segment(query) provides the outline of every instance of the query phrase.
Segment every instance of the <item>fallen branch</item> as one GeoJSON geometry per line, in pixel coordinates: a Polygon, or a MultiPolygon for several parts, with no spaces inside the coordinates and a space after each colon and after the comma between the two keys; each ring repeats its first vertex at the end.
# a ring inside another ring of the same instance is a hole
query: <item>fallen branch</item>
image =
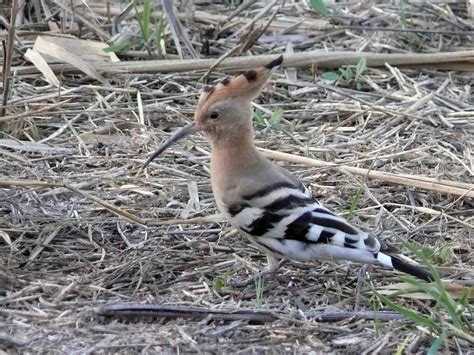
{"type": "MultiPolygon", "coordinates": [[[[115,304],[113,305],[104,305],[93,309],[98,314],[104,316],[126,317],[149,316],[164,318],[184,318],[198,320],[206,319],[210,320],[233,321],[241,320],[262,323],[275,321],[284,315],[280,312],[246,309],[214,309],[201,307],[174,305],[142,304],[115,304]]],[[[402,314],[391,311],[326,311],[324,312],[310,312],[306,314],[307,318],[322,321],[337,321],[354,318],[358,319],[371,320],[377,319],[381,321],[403,320],[407,320],[402,314]]]]}
{"type": "Polygon", "coordinates": [[[131,222],[142,225],[146,225],[146,221],[139,217],[103,200],[98,197],[68,184],[51,182],[35,180],[0,180],[0,186],[38,187],[62,188],[66,188],[77,194],[81,195],[90,200],[103,207],[110,212],[131,222]]]}
{"type": "Polygon", "coordinates": [[[399,185],[414,187],[426,190],[433,191],[460,196],[465,197],[474,197],[474,184],[445,180],[438,180],[438,179],[414,175],[396,174],[374,170],[348,166],[343,166],[333,163],[281,152],[260,148],[267,158],[289,162],[302,164],[315,167],[330,167],[342,172],[348,172],[355,175],[362,176],[366,176],[370,178],[399,185]]]}
{"type": "MultiPolygon", "coordinates": [[[[11,4],[11,12],[10,21],[7,38],[7,42],[3,41],[2,40],[4,58],[3,61],[4,64],[2,68],[3,86],[2,105],[0,109],[0,117],[5,116],[6,111],[6,107],[8,102],[10,83],[10,79],[11,65],[14,49],[15,24],[17,12],[17,1],[13,0],[11,4]]],[[[3,125],[0,121],[0,130],[3,125]]]]}
{"type": "MultiPolygon", "coordinates": [[[[316,50],[312,51],[284,54],[283,67],[310,67],[315,65],[319,68],[337,68],[343,65],[356,65],[363,56],[367,59],[367,67],[381,67],[387,64],[394,66],[424,67],[428,65],[445,65],[449,64],[451,69],[460,68],[474,71],[474,50],[459,51],[455,52],[427,53],[422,54],[414,53],[395,54],[389,53],[374,53],[341,51],[327,52],[323,50],[316,50]]],[[[172,73],[200,70],[207,70],[215,64],[216,59],[186,59],[182,60],[162,60],[132,61],[113,63],[107,63],[101,62],[89,63],[92,68],[99,72],[112,74],[121,73],[172,73]]],[[[238,70],[247,69],[266,64],[277,56],[277,54],[225,58],[216,68],[228,70],[238,70]]],[[[55,72],[61,72],[78,73],[78,69],[68,64],[52,64],[51,69],[55,72]]],[[[32,67],[14,67],[13,69],[18,75],[38,73],[38,68],[32,67]]]]}
{"type": "Polygon", "coordinates": [[[279,318],[273,312],[248,309],[236,309],[232,310],[214,309],[190,306],[168,305],[146,304],[147,305],[137,304],[117,304],[115,305],[106,305],[98,307],[94,311],[100,315],[109,316],[126,316],[130,317],[139,316],[152,316],[164,318],[189,318],[197,320],[207,319],[212,320],[218,320],[231,321],[244,320],[254,322],[272,322],[279,318]]]}

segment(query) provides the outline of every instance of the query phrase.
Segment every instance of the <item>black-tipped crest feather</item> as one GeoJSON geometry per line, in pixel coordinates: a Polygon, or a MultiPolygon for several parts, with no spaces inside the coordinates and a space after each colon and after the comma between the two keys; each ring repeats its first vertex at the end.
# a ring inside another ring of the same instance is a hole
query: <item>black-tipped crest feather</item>
{"type": "Polygon", "coordinates": [[[221,81],[221,84],[225,86],[229,84],[230,83],[230,79],[227,77],[225,78],[221,81]]]}
{"type": "Polygon", "coordinates": [[[257,73],[254,69],[247,71],[243,73],[243,74],[248,81],[251,82],[256,80],[257,78],[257,73]]]}
{"type": "Polygon", "coordinates": [[[283,55],[280,55],[280,56],[264,66],[268,69],[270,69],[269,70],[282,64],[283,60],[283,55]]]}
{"type": "Polygon", "coordinates": [[[205,87],[204,85],[203,91],[208,93],[212,93],[210,92],[214,91],[215,88],[214,87],[210,85],[206,85],[205,87]]]}

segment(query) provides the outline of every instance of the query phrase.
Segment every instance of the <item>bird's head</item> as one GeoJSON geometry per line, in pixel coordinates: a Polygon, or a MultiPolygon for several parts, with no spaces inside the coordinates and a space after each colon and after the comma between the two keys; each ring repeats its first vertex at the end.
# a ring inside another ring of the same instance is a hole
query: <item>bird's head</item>
{"type": "Polygon", "coordinates": [[[248,127],[251,119],[251,101],[260,94],[262,89],[271,75],[283,61],[283,56],[280,56],[264,66],[254,69],[249,70],[231,79],[227,78],[223,79],[220,83],[215,86],[209,86],[205,87],[198,101],[193,121],[177,131],[158,147],[146,161],[144,167],[175,142],[182,138],[198,131],[204,131],[214,141],[225,135],[225,132],[237,132],[248,127]]]}

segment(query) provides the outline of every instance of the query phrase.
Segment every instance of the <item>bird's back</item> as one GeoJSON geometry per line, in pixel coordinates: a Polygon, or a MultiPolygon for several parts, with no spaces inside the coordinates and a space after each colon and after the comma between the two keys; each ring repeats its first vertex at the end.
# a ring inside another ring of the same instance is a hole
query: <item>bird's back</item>
{"type": "Polygon", "coordinates": [[[298,261],[307,261],[316,259],[335,260],[342,259],[368,263],[375,262],[374,256],[380,249],[380,243],[374,238],[352,226],[343,218],[335,214],[314,199],[301,182],[287,170],[269,161],[260,155],[256,162],[249,162],[248,167],[241,163],[241,169],[234,171],[227,170],[218,172],[221,176],[226,174],[226,178],[212,179],[218,183],[213,186],[215,191],[224,191],[220,194],[216,194],[216,200],[220,209],[227,217],[232,225],[238,229],[260,248],[268,252],[298,261]],[[214,186],[220,183],[227,186],[214,186]]]}

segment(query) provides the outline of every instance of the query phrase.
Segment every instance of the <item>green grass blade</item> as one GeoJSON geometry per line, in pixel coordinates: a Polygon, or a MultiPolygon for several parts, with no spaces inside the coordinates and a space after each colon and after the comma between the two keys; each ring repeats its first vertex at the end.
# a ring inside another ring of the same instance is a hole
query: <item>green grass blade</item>
{"type": "Polygon", "coordinates": [[[439,351],[445,340],[445,336],[446,335],[442,334],[433,342],[427,351],[426,355],[436,355],[440,352],[439,351]]]}
{"type": "Polygon", "coordinates": [[[147,43],[149,39],[149,29],[151,10],[151,4],[150,0],[145,0],[144,2],[144,6],[142,14],[142,33],[144,42],[147,43]]]}
{"type": "Polygon", "coordinates": [[[366,57],[361,57],[356,66],[356,70],[355,79],[353,79],[357,81],[360,76],[361,75],[362,75],[367,68],[367,61],[366,57]]]}
{"type": "Polygon", "coordinates": [[[121,51],[131,46],[132,45],[128,42],[124,42],[122,43],[118,43],[110,46],[103,49],[104,52],[108,53],[112,52],[116,53],[121,51]]]}
{"type": "Polygon", "coordinates": [[[415,282],[413,279],[407,282],[415,284],[421,288],[427,293],[431,295],[446,312],[450,315],[453,326],[459,329],[464,329],[465,325],[463,320],[458,311],[462,305],[456,302],[447,291],[437,270],[430,261],[426,254],[419,251],[417,248],[407,241],[403,241],[406,247],[414,254],[418,257],[429,270],[433,276],[435,282],[430,285],[417,280],[415,282]]]}
{"type": "Polygon", "coordinates": [[[340,79],[340,75],[338,73],[331,71],[329,72],[325,72],[321,74],[321,77],[326,80],[336,81],[340,79]]]}
{"type": "Polygon", "coordinates": [[[155,28],[155,38],[158,55],[161,56],[165,53],[164,29],[164,21],[163,14],[155,28]]]}
{"type": "Polygon", "coordinates": [[[374,292],[379,299],[390,308],[395,311],[403,315],[417,324],[425,326],[432,330],[439,330],[438,325],[429,317],[424,316],[417,313],[402,306],[400,306],[391,301],[389,298],[381,294],[374,289],[373,290],[374,292]]]}
{"type": "Polygon", "coordinates": [[[253,111],[253,117],[254,121],[258,124],[264,124],[264,121],[262,111],[258,109],[257,109],[253,111]]]}
{"type": "Polygon", "coordinates": [[[363,180],[358,189],[358,190],[352,199],[351,202],[348,213],[348,218],[350,221],[353,217],[359,200],[362,195],[363,189],[365,184],[367,183],[370,172],[378,158],[378,154],[372,162],[369,168],[363,178],[363,180]]]}
{"type": "Polygon", "coordinates": [[[330,12],[323,0],[310,0],[310,4],[313,9],[318,13],[324,16],[329,16],[330,14],[330,12]]]}
{"type": "Polygon", "coordinates": [[[272,128],[277,129],[279,129],[282,118],[283,118],[284,110],[280,108],[278,108],[274,111],[273,111],[269,120],[269,122],[272,128]]]}
{"type": "Polygon", "coordinates": [[[145,0],[144,3],[143,11],[139,14],[138,7],[138,2],[137,0],[133,0],[133,6],[135,10],[136,18],[139,25],[142,38],[145,44],[147,44],[149,37],[149,26],[151,10],[151,5],[150,0],[145,0]]]}

